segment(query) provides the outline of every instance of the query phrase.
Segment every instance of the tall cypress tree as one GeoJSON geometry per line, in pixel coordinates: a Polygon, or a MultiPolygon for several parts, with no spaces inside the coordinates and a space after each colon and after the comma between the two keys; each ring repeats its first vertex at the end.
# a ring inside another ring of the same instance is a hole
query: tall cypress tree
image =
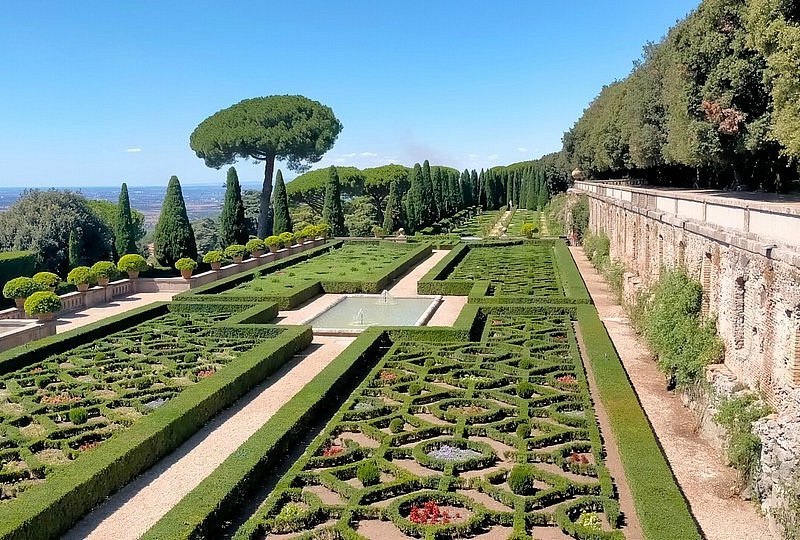
{"type": "Polygon", "coordinates": [[[423,177],[422,169],[418,163],[414,165],[409,175],[409,188],[404,198],[404,205],[406,217],[405,224],[409,231],[407,232],[414,232],[424,227],[422,223],[423,209],[423,177]]]}
{"type": "Polygon", "coordinates": [[[470,179],[472,191],[472,196],[471,198],[473,207],[480,205],[481,195],[481,189],[480,182],[477,171],[473,169],[470,174],[470,179]]]}
{"type": "Polygon", "coordinates": [[[541,211],[546,205],[549,199],[549,194],[546,181],[546,176],[544,170],[540,169],[539,176],[539,189],[537,201],[537,209],[541,211]]]}
{"type": "Polygon", "coordinates": [[[433,175],[433,188],[435,204],[436,208],[435,219],[440,219],[447,215],[447,203],[444,194],[446,190],[446,180],[441,167],[437,167],[433,175]]]}
{"type": "Polygon", "coordinates": [[[344,236],[348,233],[345,227],[341,203],[341,190],[338,172],[335,166],[329,167],[329,177],[326,187],[323,210],[323,222],[328,224],[331,228],[331,231],[334,236],[344,236]]]}
{"type": "Polygon", "coordinates": [[[273,234],[277,235],[283,232],[293,232],[293,226],[292,219],[289,211],[288,198],[281,170],[278,170],[276,175],[275,188],[273,194],[273,207],[274,211],[273,234]]]}
{"type": "Polygon", "coordinates": [[[461,185],[462,201],[462,208],[473,206],[473,194],[472,183],[470,173],[466,168],[462,173],[460,180],[461,185]]]}
{"type": "Polygon", "coordinates": [[[459,183],[459,174],[456,172],[451,172],[448,176],[448,186],[449,208],[449,215],[451,216],[460,210],[461,210],[461,191],[459,183]]]}
{"type": "Polygon", "coordinates": [[[154,240],[156,258],[161,265],[172,268],[176,261],[181,258],[186,257],[193,259],[197,259],[197,250],[195,236],[187,214],[185,203],[179,181],[176,176],[172,176],[169,181],[165,197],[158,222],[155,229],[154,240]]]}
{"type": "Polygon", "coordinates": [[[513,176],[507,176],[506,181],[506,202],[507,206],[510,202],[513,206],[514,198],[514,183],[513,176]]]}
{"type": "Polygon", "coordinates": [[[70,269],[80,265],[81,259],[81,243],[80,232],[75,229],[71,229],[68,238],[68,262],[70,269]]]}
{"type": "Polygon", "coordinates": [[[422,191],[422,203],[421,228],[431,224],[435,221],[438,211],[436,203],[429,161],[425,160],[422,166],[422,181],[421,185],[422,191]]]}
{"type": "Polygon", "coordinates": [[[485,208],[492,210],[497,208],[495,188],[495,182],[492,174],[490,170],[488,170],[484,173],[483,180],[485,199],[485,208]]]}
{"type": "Polygon", "coordinates": [[[383,229],[387,234],[391,234],[401,227],[402,219],[402,203],[397,180],[393,180],[390,185],[390,189],[384,214],[383,229]]]}
{"type": "Polygon", "coordinates": [[[227,172],[227,177],[225,197],[220,218],[220,228],[219,241],[224,246],[228,246],[234,244],[244,244],[247,240],[249,235],[245,217],[240,185],[237,172],[234,167],[230,167],[227,172]]]}
{"type": "Polygon", "coordinates": [[[134,226],[127,187],[126,183],[122,183],[121,189],[118,200],[114,233],[115,239],[115,249],[118,256],[137,252],[134,231],[134,226]]]}
{"type": "Polygon", "coordinates": [[[528,186],[526,198],[526,208],[530,210],[536,210],[536,203],[538,194],[537,191],[536,179],[535,175],[534,170],[530,170],[528,176],[528,186]]]}

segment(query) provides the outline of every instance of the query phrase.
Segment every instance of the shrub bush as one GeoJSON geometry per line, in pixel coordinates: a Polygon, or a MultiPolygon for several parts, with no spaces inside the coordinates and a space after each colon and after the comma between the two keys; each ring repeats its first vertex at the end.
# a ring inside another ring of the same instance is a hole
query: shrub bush
{"type": "Polygon", "coordinates": [[[247,251],[251,253],[258,251],[262,251],[266,248],[264,241],[258,238],[249,239],[245,245],[247,251]]]}
{"type": "Polygon", "coordinates": [[[43,291],[45,287],[39,283],[28,277],[20,277],[9,280],[3,287],[3,296],[7,298],[26,298],[36,292],[43,291]]]}
{"type": "Polygon", "coordinates": [[[389,426],[389,430],[393,433],[398,433],[402,432],[404,428],[405,422],[402,418],[395,418],[391,420],[389,426]]]}
{"type": "Polygon", "coordinates": [[[0,253],[0,285],[4,284],[8,281],[19,276],[29,276],[33,274],[35,270],[36,260],[36,254],[32,251],[9,251],[0,253]]]}
{"type": "Polygon", "coordinates": [[[524,223],[520,228],[520,233],[524,236],[528,238],[532,238],[535,232],[538,232],[538,229],[531,223],[524,223]]]}
{"type": "Polygon", "coordinates": [[[74,424],[77,425],[85,424],[88,420],[88,414],[85,408],[80,407],[76,407],[69,410],[68,416],[70,421],[74,424]]]}
{"type": "Polygon", "coordinates": [[[368,461],[359,466],[357,470],[357,477],[359,481],[361,481],[364,486],[368,486],[377,485],[380,481],[380,471],[374,461],[368,461]]]}
{"type": "Polygon", "coordinates": [[[148,270],[149,267],[145,258],[137,254],[126,254],[121,257],[117,263],[117,267],[120,272],[142,272],[148,270]]]}
{"type": "Polygon", "coordinates": [[[222,251],[217,250],[213,250],[206,253],[203,257],[203,262],[208,264],[213,263],[221,263],[224,259],[224,255],[222,251]]]}
{"type": "Polygon", "coordinates": [[[271,248],[276,248],[280,245],[280,241],[279,237],[275,235],[272,235],[267,237],[264,241],[266,246],[270,247],[271,248]]]}
{"type": "Polygon", "coordinates": [[[761,442],[758,436],[752,432],[752,423],[773,411],[753,393],[744,393],[723,399],[714,418],[726,431],[727,438],[726,447],[726,453],[730,464],[740,472],[743,482],[748,483],[753,480],[760,462],[761,442]]]}
{"type": "Polygon", "coordinates": [[[524,464],[514,466],[508,476],[507,481],[512,492],[518,495],[526,495],[532,492],[533,487],[533,483],[535,479],[532,467],[524,464]]]}
{"type": "Polygon", "coordinates": [[[54,290],[60,285],[61,281],[60,277],[56,274],[52,272],[39,272],[35,274],[32,279],[37,283],[50,290],[54,290]]]}
{"type": "Polygon", "coordinates": [[[52,313],[56,313],[62,309],[62,302],[58,295],[50,291],[39,291],[31,294],[26,300],[24,306],[25,312],[31,315],[36,315],[52,313]]]}
{"type": "Polygon", "coordinates": [[[92,272],[99,278],[113,279],[117,276],[119,272],[116,265],[110,261],[99,261],[91,267],[92,272]]]}
{"type": "Polygon", "coordinates": [[[175,264],[175,268],[180,271],[188,270],[192,270],[196,269],[198,265],[195,260],[187,257],[183,257],[185,258],[178,259],[175,264]]]}
{"type": "Polygon", "coordinates": [[[535,388],[533,384],[527,381],[523,381],[517,384],[517,393],[521,398],[527,399],[531,397],[535,392],[535,388]]]}
{"type": "Polygon", "coordinates": [[[226,247],[224,251],[224,255],[231,258],[236,257],[240,257],[244,256],[247,251],[246,246],[239,244],[233,244],[226,247]]]}
{"type": "Polygon", "coordinates": [[[279,233],[278,237],[280,244],[286,247],[291,246],[294,240],[294,235],[289,232],[284,232],[280,234],[279,233]]]}
{"type": "Polygon", "coordinates": [[[67,282],[74,285],[86,284],[93,285],[97,282],[97,277],[89,266],[77,266],[70,271],[67,276],[67,282]]]}

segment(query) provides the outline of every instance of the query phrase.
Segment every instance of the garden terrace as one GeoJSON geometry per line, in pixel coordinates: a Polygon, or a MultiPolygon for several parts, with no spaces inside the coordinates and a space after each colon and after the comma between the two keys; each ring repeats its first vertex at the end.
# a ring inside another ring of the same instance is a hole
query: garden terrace
{"type": "Polygon", "coordinates": [[[265,269],[250,274],[250,279],[231,283],[232,287],[224,291],[217,287],[212,290],[226,301],[276,301],[281,309],[290,309],[322,293],[379,293],[395,279],[431,253],[430,244],[400,244],[382,241],[363,241],[334,245],[327,250],[318,252],[315,256],[287,267],[265,269]]]}
{"type": "Polygon", "coordinates": [[[541,229],[541,214],[537,211],[522,209],[516,209],[513,213],[512,218],[508,226],[507,235],[514,237],[519,237],[523,236],[521,229],[522,225],[528,223],[534,225],[536,228],[541,229]]]}
{"type": "Polygon", "coordinates": [[[0,537],[14,537],[35,530],[51,536],[61,532],[86,511],[181,443],[208,419],[257,384],[312,340],[308,327],[282,327],[266,324],[278,314],[275,304],[233,304],[176,302],[156,305],[40,342],[32,347],[15,349],[0,356],[0,462],[0,537]]]}
{"type": "Polygon", "coordinates": [[[484,211],[479,214],[471,216],[467,221],[453,229],[452,233],[462,236],[466,236],[487,237],[494,225],[503,214],[503,212],[498,210],[491,211],[484,211]]]}

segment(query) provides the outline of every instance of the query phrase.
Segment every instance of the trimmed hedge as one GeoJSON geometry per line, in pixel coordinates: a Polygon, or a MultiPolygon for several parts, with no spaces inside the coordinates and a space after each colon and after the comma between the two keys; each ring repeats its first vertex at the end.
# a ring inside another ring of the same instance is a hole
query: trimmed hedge
{"type": "MultiPolygon", "coordinates": [[[[181,444],[221,410],[229,406],[251,388],[273,373],[297,352],[306,348],[312,340],[311,329],[305,326],[262,327],[270,333],[279,330],[279,335],[262,343],[234,360],[214,375],[187,388],[163,405],[122,432],[109,439],[90,453],[81,454],[77,459],[80,463],[54,471],[42,485],[32,487],[0,507],[0,539],[56,538],[93,507],[181,444]]],[[[167,303],[135,310],[131,313],[61,335],[42,340],[31,347],[23,346],[3,354],[0,364],[7,372],[11,366],[21,366],[40,360],[44,354],[55,354],[71,349],[70,345],[107,335],[166,312],[167,303]]],[[[222,332],[232,326],[219,325],[222,332]]]]}
{"type": "Polygon", "coordinates": [[[10,251],[0,253],[0,290],[7,281],[17,277],[30,277],[35,273],[36,255],[34,251],[10,251]]]}
{"type": "Polygon", "coordinates": [[[318,416],[335,410],[358,382],[360,373],[370,370],[380,357],[378,349],[385,345],[385,333],[376,329],[368,329],[326,367],[216,469],[142,536],[141,540],[161,540],[166,538],[174,540],[211,537],[230,511],[242,503],[254,487],[259,486],[275,465],[304,434],[305,430],[319,420],[318,416]]]}
{"type": "Polygon", "coordinates": [[[579,305],[576,310],[586,354],[590,362],[601,399],[607,412],[633,496],[636,509],[645,536],[651,540],[687,540],[703,538],[680,489],[623,367],[611,340],[594,307],[589,305],[579,305]]]}

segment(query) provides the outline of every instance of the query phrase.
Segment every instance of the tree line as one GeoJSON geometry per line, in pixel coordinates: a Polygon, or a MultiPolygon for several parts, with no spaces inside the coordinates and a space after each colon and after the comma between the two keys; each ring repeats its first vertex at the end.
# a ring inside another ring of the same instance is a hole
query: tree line
{"type": "Polygon", "coordinates": [[[597,179],[626,176],[645,179],[654,184],[774,191],[787,191],[797,179],[800,154],[800,23],[800,6],[791,0],[704,0],[697,9],[675,25],[660,43],[646,45],[643,56],[628,77],[605,87],[563,138],[562,160],[568,168],[577,167],[597,179]]]}

